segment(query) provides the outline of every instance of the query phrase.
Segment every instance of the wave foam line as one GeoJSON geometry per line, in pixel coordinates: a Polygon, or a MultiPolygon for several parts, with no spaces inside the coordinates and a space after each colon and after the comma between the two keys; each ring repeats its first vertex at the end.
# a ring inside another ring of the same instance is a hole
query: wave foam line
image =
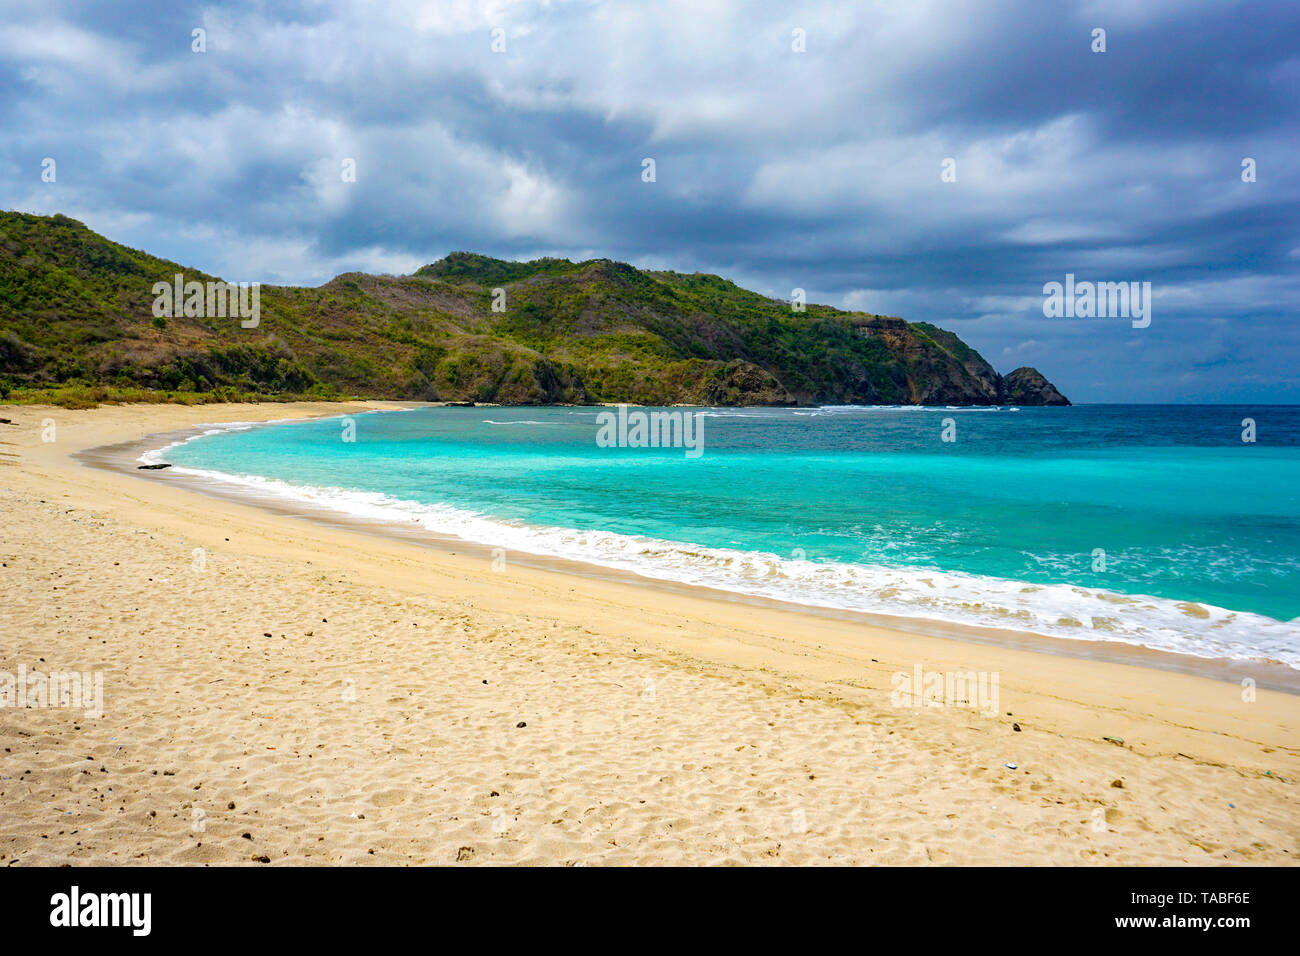
{"type": "MultiPolygon", "coordinates": [[[[1248,660],[1273,659],[1300,670],[1300,624],[1207,605],[1063,584],[1037,584],[960,572],[788,559],[769,553],[705,547],[603,531],[527,525],[443,504],[430,505],[375,492],[294,484],[270,478],[174,466],[176,471],[239,486],[266,495],[375,521],[420,525],[428,531],[538,556],[567,559],[631,572],[645,577],[818,607],[1037,633],[1070,639],[1118,642],[1197,657],[1248,660]]],[[[252,426],[241,422],[214,431],[252,426]]]]}

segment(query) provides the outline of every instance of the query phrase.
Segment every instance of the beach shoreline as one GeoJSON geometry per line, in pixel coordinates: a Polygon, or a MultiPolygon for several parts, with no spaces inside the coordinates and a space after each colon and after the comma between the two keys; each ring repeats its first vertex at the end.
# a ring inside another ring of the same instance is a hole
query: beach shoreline
{"type": "Polygon", "coordinates": [[[5,862],[568,863],[1293,863],[1296,843],[1295,782],[1300,776],[1299,706],[1292,681],[1260,672],[1248,701],[1236,664],[1159,660],[1137,648],[999,635],[996,641],[900,629],[898,623],[750,600],[515,555],[494,572],[489,548],[288,513],[197,490],[181,475],[133,470],[124,463],[145,442],[205,423],[331,416],[406,406],[380,402],[257,406],[117,406],[81,411],[13,405],[2,410],[0,486],[6,502],[5,587],[13,602],[0,668],[97,665],[106,675],[106,716],[74,724],[63,709],[0,709],[4,740],[0,850],[5,862]],[[998,674],[998,708],[898,706],[897,675],[924,672],[998,674]],[[88,754],[107,771],[91,793],[80,772],[88,754]],[[194,830],[195,809],[212,829],[194,830]]]}
{"type": "MultiPolygon", "coordinates": [[[[1201,657],[1121,642],[1089,638],[1070,639],[1040,633],[805,604],[661,578],[648,577],[634,572],[563,557],[512,551],[510,559],[531,568],[583,576],[656,590],[834,619],[897,631],[1092,660],[1139,665],[1219,680],[1254,680],[1258,686],[1300,696],[1300,671],[1277,661],[1201,657]]],[[[399,522],[360,516],[323,505],[260,494],[243,485],[189,472],[186,468],[171,470],[140,470],[139,463],[144,457],[206,433],[208,429],[198,426],[148,436],[115,445],[83,448],[71,456],[81,463],[153,481],[184,485],[194,492],[253,505],[279,515],[302,518],[327,526],[372,534],[398,537],[441,550],[490,562],[499,549],[494,542],[475,541],[399,522]]],[[[396,409],[367,409],[374,412],[426,406],[392,402],[396,409]]],[[[252,427],[299,419],[290,419],[251,423],[252,427]]],[[[311,417],[334,418],[346,413],[311,417]]]]}

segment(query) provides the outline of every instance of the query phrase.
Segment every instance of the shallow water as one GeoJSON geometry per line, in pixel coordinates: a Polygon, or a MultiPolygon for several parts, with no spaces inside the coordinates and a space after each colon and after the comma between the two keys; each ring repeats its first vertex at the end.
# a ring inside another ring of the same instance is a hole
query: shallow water
{"type": "Polygon", "coordinates": [[[176,466],[233,476],[266,491],[377,518],[395,518],[504,548],[571,558],[669,579],[822,606],[1028,630],[1057,636],[1121,641],[1205,657],[1270,658],[1300,665],[1300,519],[1300,406],[1079,406],[1070,408],[872,408],[659,410],[700,415],[701,449],[601,447],[596,408],[430,408],[355,416],[353,442],[342,418],[219,429],[165,452],[176,466]],[[1241,441],[1245,417],[1256,422],[1257,442],[1241,441]]]}

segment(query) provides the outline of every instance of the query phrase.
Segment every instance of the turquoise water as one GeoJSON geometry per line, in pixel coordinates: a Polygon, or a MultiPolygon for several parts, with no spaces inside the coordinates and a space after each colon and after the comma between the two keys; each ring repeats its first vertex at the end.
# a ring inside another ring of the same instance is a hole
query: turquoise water
{"type": "Polygon", "coordinates": [[[358,513],[407,521],[512,550],[571,557],[658,577],[813,604],[1143,644],[1205,656],[1268,657],[1300,663],[1300,541],[1300,407],[1084,406],[1038,409],[859,408],[686,410],[701,415],[702,453],[693,458],[684,448],[600,447],[597,408],[433,408],[355,416],[355,441],[343,441],[346,422],[334,419],[218,431],[165,452],[175,465],[230,476],[265,490],[358,513]],[[1245,417],[1256,422],[1257,442],[1241,441],[1245,417]]]}

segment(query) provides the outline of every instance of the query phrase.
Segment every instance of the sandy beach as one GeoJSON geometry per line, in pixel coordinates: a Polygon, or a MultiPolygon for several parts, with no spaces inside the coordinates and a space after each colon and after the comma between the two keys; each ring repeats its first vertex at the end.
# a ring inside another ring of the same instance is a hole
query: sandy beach
{"type": "Polygon", "coordinates": [[[76,454],[204,423],[334,415],[395,406],[364,403],[57,408],[0,406],[0,583],[0,672],[102,674],[102,717],[66,706],[0,707],[0,865],[125,864],[1017,864],[1040,865],[1292,864],[1300,850],[1300,698],[1290,669],[1234,669],[1128,649],[1019,637],[967,641],[936,626],[930,632],[578,571],[474,546],[438,546],[196,492],[191,482],[93,467],[76,454]],[[996,675],[996,706],[912,706],[898,697],[898,676],[920,673],[996,675]]]}

